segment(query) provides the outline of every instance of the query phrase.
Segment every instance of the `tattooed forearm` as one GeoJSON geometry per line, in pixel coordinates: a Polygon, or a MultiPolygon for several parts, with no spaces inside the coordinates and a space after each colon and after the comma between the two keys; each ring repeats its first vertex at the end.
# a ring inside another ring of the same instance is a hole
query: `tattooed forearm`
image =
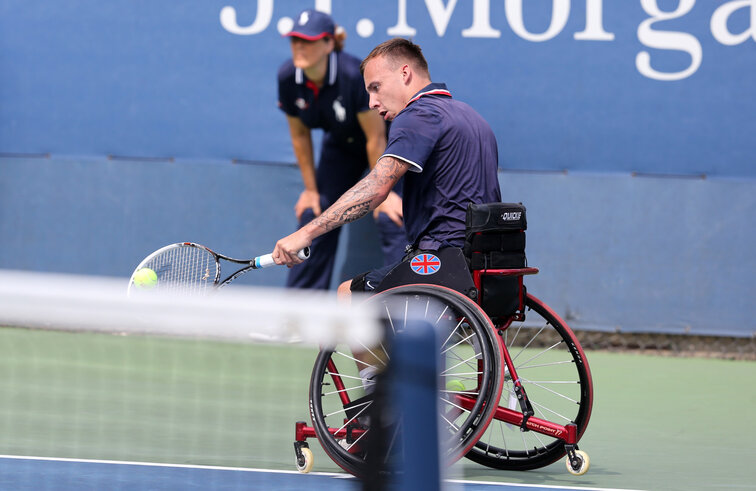
{"type": "Polygon", "coordinates": [[[346,223],[354,221],[362,217],[370,212],[370,202],[365,202],[354,205],[348,208],[343,212],[341,216],[342,220],[346,223]]]}
{"type": "Polygon", "coordinates": [[[358,220],[367,214],[371,211],[371,205],[370,200],[366,202],[351,204],[345,208],[337,206],[339,202],[315,219],[313,220],[312,224],[318,227],[322,228],[326,231],[330,231],[344,224],[358,220]]]}
{"type": "Polygon", "coordinates": [[[369,203],[373,200],[369,200],[357,203],[351,202],[344,206],[340,206],[342,200],[338,200],[336,204],[328,209],[313,221],[312,224],[323,229],[328,232],[345,224],[359,219],[370,213],[371,208],[369,203]]]}
{"type": "Polygon", "coordinates": [[[408,164],[392,157],[383,157],[371,172],[348,191],[330,207],[309,224],[327,232],[347,223],[352,222],[366,215],[380,204],[386,197],[395,183],[406,172],[408,164]]]}

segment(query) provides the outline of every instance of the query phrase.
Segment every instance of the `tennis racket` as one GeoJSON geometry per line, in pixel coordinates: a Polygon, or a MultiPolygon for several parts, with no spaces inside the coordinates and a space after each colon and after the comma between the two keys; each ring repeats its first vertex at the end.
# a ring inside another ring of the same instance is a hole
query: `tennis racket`
{"type": "MultiPolygon", "coordinates": [[[[166,246],[147,256],[136,268],[129,281],[128,293],[131,294],[135,291],[154,289],[185,294],[204,295],[226,285],[249,270],[265,268],[275,264],[271,254],[262,255],[250,260],[235,259],[217,253],[202,245],[189,242],[184,242],[166,246]],[[244,265],[241,268],[221,281],[221,261],[244,265]],[[144,281],[145,276],[148,281],[144,281]]],[[[298,257],[303,260],[309,257],[309,247],[299,250],[298,257]]]]}

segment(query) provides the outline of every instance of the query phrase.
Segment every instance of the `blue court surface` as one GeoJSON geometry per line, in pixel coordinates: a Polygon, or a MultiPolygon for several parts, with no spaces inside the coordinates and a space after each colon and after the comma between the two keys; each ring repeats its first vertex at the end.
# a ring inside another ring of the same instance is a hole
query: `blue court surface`
{"type": "MultiPolygon", "coordinates": [[[[331,473],[319,473],[301,474],[297,472],[235,468],[104,461],[90,461],[28,457],[2,456],[0,460],[0,490],[27,491],[98,491],[102,490],[135,491],[173,491],[196,490],[230,491],[251,490],[270,490],[283,491],[303,489],[337,491],[352,491],[361,489],[359,481],[345,474],[331,473]]],[[[589,489],[596,491],[603,488],[588,488],[492,483],[453,480],[445,483],[444,490],[484,491],[533,490],[576,490],[589,489]]]]}

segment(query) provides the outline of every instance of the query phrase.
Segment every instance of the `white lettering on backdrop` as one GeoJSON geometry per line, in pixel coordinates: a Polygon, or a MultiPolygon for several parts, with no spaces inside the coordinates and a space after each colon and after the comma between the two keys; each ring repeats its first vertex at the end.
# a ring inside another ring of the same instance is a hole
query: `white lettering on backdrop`
{"type": "MultiPolygon", "coordinates": [[[[649,17],[640,21],[637,31],[638,40],[645,47],[651,49],[683,52],[691,58],[685,69],[678,71],[663,71],[653,66],[653,54],[645,49],[637,53],[635,61],[636,68],[643,76],[659,81],[676,81],[689,77],[699,69],[703,60],[703,51],[700,41],[691,33],[663,30],[654,24],[664,21],[683,18],[695,8],[696,0],[679,0],[675,9],[667,11],[661,9],[657,0],[640,0],[641,7],[649,17]]],[[[514,34],[527,41],[541,43],[551,40],[563,31],[568,21],[573,3],[585,2],[585,29],[572,35],[576,41],[610,42],[615,40],[615,34],[604,29],[604,0],[552,0],[551,22],[545,32],[533,33],[525,27],[524,11],[529,3],[522,0],[494,0],[494,5],[503,3],[507,23],[514,34]]],[[[710,21],[710,31],[716,41],[727,46],[734,46],[751,40],[756,42],[756,0],[726,0],[714,12],[710,21]],[[731,16],[747,8],[750,14],[748,27],[741,32],[733,33],[728,26],[731,16]]],[[[228,32],[238,35],[254,35],[262,33],[271,25],[275,0],[246,1],[256,6],[256,13],[250,24],[240,26],[236,7],[226,6],[220,10],[220,23],[228,32]]],[[[464,38],[501,38],[501,31],[491,25],[491,12],[492,0],[473,0],[472,3],[459,1],[459,5],[472,6],[472,25],[459,33],[464,38]]],[[[458,7],[458,0],[423,0],[437,37],[446,37],[450,21],[458,7]]],[[[407,10],[407,0],[396,0],[397,23],[385,30],[386,35],[408,37],[417,36],[417,29],[411,26],[407,10]]],[[[366,18],[358,19],[356,33],[363,37],[371,37],[375,31],[373,21],[366,18]]],[[[313,8],[332,14],[332,0],[314,0],[313,8]]],[[[277,23],[279,31],[293,25],[291,18],[283,17],[277,23]]]]}

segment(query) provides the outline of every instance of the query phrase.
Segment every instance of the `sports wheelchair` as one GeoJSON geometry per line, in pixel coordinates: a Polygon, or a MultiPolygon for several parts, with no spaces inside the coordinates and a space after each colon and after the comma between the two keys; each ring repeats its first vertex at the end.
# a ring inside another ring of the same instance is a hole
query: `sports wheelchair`
{"type": "MultiPolygon", "coordinates": [[[[591,415],[593,391],[590,369],[581,345],[567,324],[543,302],[526,291],[522,278],[539,272],[525,263],[525,208],[520,204],[495,203],[468,207],[465,247],[413,252],[386,276],[377,293],[367,301],[377,303],[389,332],[401,330],[412,314],[432,323],[441,341],[442,377],[440,413],[442,458],[447,466],[464,456],[487,467],[510,470],[527,470],[547,466],[567,454],[566,467],[571,474],[582,475],[589,469],[589,456],[576,445],[585,431],[591,415]]],[[[310,472],[314,458],[306,440],[316,436],[328,456],[347,472],[364,477],[370,472],[367,442],[371,429],[370,408],[374,401],[371,385],[358,372],[368,364],[357,360],[349,348],[338,346],[320,349],[312,372],[309,394],[312,427],[301,421],[295,424],[295,452],[298,471],[310,472]]],[[[388,351],[384,345],[368,349],[376,371],[381,371],[388,362],[388,351]]],[[[399,423],[389,431],[402,431],[399,423]]]]}

